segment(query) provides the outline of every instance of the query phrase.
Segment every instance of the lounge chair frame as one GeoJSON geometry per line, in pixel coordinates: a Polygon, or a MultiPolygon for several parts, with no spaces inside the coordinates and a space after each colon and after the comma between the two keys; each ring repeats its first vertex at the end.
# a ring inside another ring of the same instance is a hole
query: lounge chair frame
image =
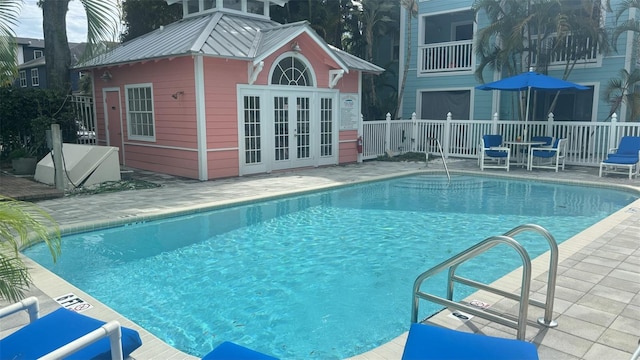
{"type": "Polygon", "coordinates": [[[629,180],[640,175],[640,147],[638,148],[638,152],[635,156],[636,163],[615,163],[614,159],[622,157],[629,157],[633,158],[634,155],[618,155],[618,151],[620,148],[620,144],[627,138],[633,138],[636,140],[626,140],[629,141],[633,141],[640,142],[640,137],[627,136],[629,137],[623,137],[620,141],[619,147],[609,149],[608,157],[600,163],[599,177],[606,173],[628,175],[629,180]]]}
{"type": "MultiPolygon", "coordinates": [[[[99,328],[69,343],[63,345],[57,349],[39,358],[41,360],[45,360],[62,359],[104,338],[108,336],[111,349],[111,360],[124,360],[123,352],[121,340],[122,333],[120,324],[116,321],[109,321],[99,328]]],[[[29,324],[39,319],[39,305],[37,297],[30,297],[1,309],[0,310],[0,318],[2,318],[26,310],[29,315],[29,324]]]]}

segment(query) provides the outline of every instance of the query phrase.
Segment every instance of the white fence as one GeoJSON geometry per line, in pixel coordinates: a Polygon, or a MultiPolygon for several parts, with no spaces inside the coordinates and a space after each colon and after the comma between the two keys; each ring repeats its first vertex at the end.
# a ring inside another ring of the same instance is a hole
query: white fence
{"type": "Polygon", "coordinates": [[[574,165],[597,166],[606,156],[610,148],[617,147],[621,136],[640,136],[640,123],[632,122],[618,122],[615,113],[610,122],[590,122],[554,121],[552,113],[546,121],[507,121],[498,119],[497,114],[490,120],[452,120],[450,112],[445,120],[431,120],[417,119],[415,112],[410,120],[391,120],[391,115],[387,114],[386,120],[378,121],[363,121],[363,159],[373,159],[390,151],[395,154],[406,152],[424,152],[440,156],[435,139],[439,140],[442,145],[445,157],[470,158],[478,158],[480,138],[485,134],[502,134],[504,141],[515,140],[517,136],[529,137],[538,135],[558,137],[568,139],[566,163],[574,165]]]}
{"type": "Polygon", "coordinates": [[[76,118],[76,122],[75,125],[77,129],[77,144],[96,144],[95,128],[96,130],[95,115],[93,109],[93,98],[88,96],[81,96],[73,95],[71,100],[76,118]]]}

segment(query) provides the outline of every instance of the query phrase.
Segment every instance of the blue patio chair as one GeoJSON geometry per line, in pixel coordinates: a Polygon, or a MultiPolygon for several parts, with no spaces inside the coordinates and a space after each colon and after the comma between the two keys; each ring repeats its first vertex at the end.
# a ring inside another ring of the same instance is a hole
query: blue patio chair
{"type": "Polygon", "coordinates": [[[560,167],[563,171],[565,168],[566,146],[566,140],[558,138],[554,142],[552,147],[548,148],[536,148],[534,147],[530,148],[529,159],[529,169],[536,168],[554,169],[557,173],[560,167]]]}
{"type": "Polygon", "coordinates": [[[509,170],[509,166],[511,151],[509,147],[503,146],[502,135],[483,135],[480,146],[479,166],[481,170],[488,168],[496,168],[509,170]]]}
{"type": "Polygon", "coordinates": [[[127,358],[136,349],[141,346],[142,342],[137,331],[122,326],[116,321],[105,322],[62,308],[40,318],[37,298],[31,297],[17,303],[0,309],[0,318],[26,310],[29,315],[30,323],[0,340],[0,359],[64,359],[69,360],[100,359],[111,360],[127,358]]]}
{"type": "Polygon", "coordinates": [[[432,359],[465,360],[471,359],[478,360],[538,360],[537,348],[531,343],[519,340],[494,337],[463,332],[430,325],[414,323],[411,326],[403,354],[402,360],[427,360],[432,359]]]}
{"type": "Polygon", "coordinates": [[[625,136],[620,139],[619,147],[610,149],[610,154],[600,164],[599,176],[602,177],[602,173],[609,173],[628,174],[629,179],[640,174],[640,136],[625,136]]]}
{"type": "Polygon", "coordinates": [[[549,136],[532,136],[531,139],[531,141],[544,142],[544,144],[540,145],[533,145],[533,147],[551,147],[554,141],[553,137],[549,136]]]}

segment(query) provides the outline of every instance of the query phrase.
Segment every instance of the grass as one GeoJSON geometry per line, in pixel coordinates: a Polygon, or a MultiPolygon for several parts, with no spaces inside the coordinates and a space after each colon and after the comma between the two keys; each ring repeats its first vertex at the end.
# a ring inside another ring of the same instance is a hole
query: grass
{"type": "Polygon", "coordinates": [[[148,189],[160,187],[160,185],[151,182],[140,180],[130,179],[132,180],[111,181],[105,182],[89,187],[81,187],[73,190],[66,195],[70,196],[83,195],[91,195],[103,193],[107,193],[123,191],[134,190],[148,189]]]}
{"type": "MultiPolygon", "coordinates": [[[[398,154],[393,156],[389,156],[388,154],[383,155],[378,157],[376,160],[380,161],[403,162],[425,162],[426,156],[425,158],[425,153],[413,152],[404,152],[406,153],[398,154]]],[[[431,156],[428,160],[432,160],[431,156]]]]}

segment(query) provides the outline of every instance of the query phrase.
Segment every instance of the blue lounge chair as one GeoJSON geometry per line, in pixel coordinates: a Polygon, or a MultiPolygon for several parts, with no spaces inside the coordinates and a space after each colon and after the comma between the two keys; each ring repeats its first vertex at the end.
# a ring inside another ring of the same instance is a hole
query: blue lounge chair
{"type": "Polygon", "coordinates": [[[62,308],[55,311],[41,318],[38,317],[39,307],[36,297],[31,297],[0,310],[0,318],[25,310],[29,313],[30,323],[15,332],[0,340],[0,359],[58,359],[63,358],[69,360],[100,359],[111,360],[127,358],[136,349],[141,346],[142,342],[137,331],[120,326],[117,321],[105,322],[62,308]]]}
{"type": "Polygon", "coordinates": [[[610,149],[610,153],[605,160],[602,161],[600,165],[599,175],[601,178],[603,173],[609,173],[628,174],[629,179],[640,174],[640,136],[625,136],[620,139],[619,147],[610,149]],[[624,171],[619,169],[624,167],[624,171]]]}
{"type": "Polygon", "coordinates": [[[497,168],[509,170],[509,166],[511,151],[509,147],[503,147],[503,140],[501,135],[483,135],[481,140],[479,161],[480,169],[483,170],[486,168],[497,168]]]}
{"type": "Polygon", "coordinates": [[[554,169],[557,173],[560,167],[563,171],[565,168],[566,146],[566,140],[558,138],[554,142],[552,147],[534,147],[530,148],[529,158],[529,169],[536,168],[554,169]]]}
{"type": "Polygon", "coordinates": [[[459,360],[515,360],[538,360],[537,348],[531,343],[519,340],[494,337],[463,332],[429,325],[415,323],[411,326],[403,354],[402,360],[421,360],[436,359],[459,360]]]}

